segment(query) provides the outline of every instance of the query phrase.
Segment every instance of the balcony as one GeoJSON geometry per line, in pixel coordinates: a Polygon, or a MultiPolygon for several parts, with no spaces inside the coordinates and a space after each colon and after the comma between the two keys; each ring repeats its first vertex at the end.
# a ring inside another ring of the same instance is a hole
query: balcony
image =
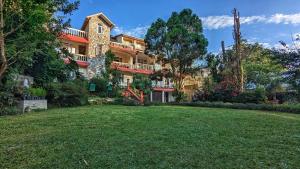
{"type": "Polygon", "coordinates": [[[167,83],[164,81],[152,81],[152,87],[155,88],[174,88],[174,84],[172,83],[167,83]]]}
{"type": "Polygon", "coordinates": [[[63,30],[64,33],[69,35],[76,36],[84,38],[88,38],[88,33],[84,31],[72,28],[67,28],[63,30]]]}
{"type": "Polygon", "coordinates": [[[154,65],[144,64],[139,63],[137,64],[132,64],[120,62],[115,62],[114,60],[113,65],[119,66],[117,67],[122,67],[130,69],[139,69],[148,70],[152,70],[150,71],[154,70],[154,65]]]}
{"type": "Polygon", "coordinates": [[[82,61],[87,62],[89,58],[88,56],[79,54],[73,54],[74,56],[74,60],[78,61],[82,61]]]}
{"type": "Polygon", "coordinates": [[[134,49],[133,46],[127,45],[121,43],[115,42],[110,42],[110,45],[113,47],[115,47],[127,50],[133,50],[134,49]]]}

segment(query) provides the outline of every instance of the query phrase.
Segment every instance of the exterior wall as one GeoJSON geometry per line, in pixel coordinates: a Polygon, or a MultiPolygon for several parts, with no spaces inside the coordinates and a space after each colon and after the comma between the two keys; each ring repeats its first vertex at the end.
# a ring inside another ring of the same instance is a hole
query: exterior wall
{"type": "Polygon", "coordinates": [[[98,16],[95,15],[90,18],[88,25],[88,34],[89,40],[88,55],[91,57],[95,57],[96,55],[96,49],[97,45],[103,45],[102,48],[102,54],[105,54],[109,49],[110,39],[110,35],[111,29],[107,23],[102,19],[98,16]],[[98,24],[101,24],[103,29],[103,31],[100,35],[97,31],[98,31],[98,24]]]}

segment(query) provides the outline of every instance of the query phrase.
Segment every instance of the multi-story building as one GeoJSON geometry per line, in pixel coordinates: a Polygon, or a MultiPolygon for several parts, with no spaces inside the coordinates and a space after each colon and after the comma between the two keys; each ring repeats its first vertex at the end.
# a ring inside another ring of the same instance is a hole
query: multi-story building
{"type": "MultiPolygon", "coordinates": [[[[70,53],[74,54],[76,61],[80,68],[82,75],[89,79],[91,78],[100,72],[104,65],[101,61],[105,53],[110,49],[116,56],[116,60],[112,63],[111,67],[122,72],[122,78],[119,86],[125,87],[132,82],[134,74],[139,74],[150,75],[157,71],[159,71],[166,68],[156,58],[148,56],[144,53],[146,45],[143,39],[138,38],[122,34],[114,36],[111,36],[111,32],[115,25],[102,13],[92,15],[87,16],[80,30],[72,28],[69,28],[63,31],[61,38],[63,45],[70,53]],[[92,60],[101,60],[98,62],[94,62],[92,60]],[[95,63],[97,64],[98,70],[95,66],[95,63]],[[93,66],[90,66],[92,62],[93,66]]],[[[163,78],[159,81],[153,81],[153,90],[150,96],[150,101],[161,102],[170,102],[174,101],[172,94],[174,90],[172,80],[168,78],[163,78]]],[[[194,90],[200,88],[200,79],[198,79],[187,77],[185,81],[185,90],[191,99],[194,90]]]]}

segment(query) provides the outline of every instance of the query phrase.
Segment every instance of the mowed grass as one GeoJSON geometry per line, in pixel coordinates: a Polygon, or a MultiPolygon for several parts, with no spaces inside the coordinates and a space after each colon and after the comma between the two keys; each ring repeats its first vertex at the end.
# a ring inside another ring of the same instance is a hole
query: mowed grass
{"type": "Polygon", "coordinates": [[[0,169],[10,168],[14,169],[19,168],[37,169],[48,168],[141,168],[246,168],[300,168],[300,115],[290,114],[240,110],[200,108],[192,107],[168,106],[140,107],[112,106],[89,106],[74,108],[54,109],[42,112],[29,113],[21,116],[0,117],[0,169]]]}

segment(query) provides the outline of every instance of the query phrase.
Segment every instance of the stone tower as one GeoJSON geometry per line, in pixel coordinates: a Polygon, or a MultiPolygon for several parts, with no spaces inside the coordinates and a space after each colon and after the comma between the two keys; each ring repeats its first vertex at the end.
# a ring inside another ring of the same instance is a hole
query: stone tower
{"type": "Polygon", "coordinates": [[[88,53],[87,51],[88,56],[92,58],[98,56],[100,56],[104,54],[109,50],[111,29],[112,30],[114,26],[114,25],[103,13],[100,13],[88,16],[87,16],[81,29],[87,32],[88,32],[89,45],[88,46],[88,53]]]}

